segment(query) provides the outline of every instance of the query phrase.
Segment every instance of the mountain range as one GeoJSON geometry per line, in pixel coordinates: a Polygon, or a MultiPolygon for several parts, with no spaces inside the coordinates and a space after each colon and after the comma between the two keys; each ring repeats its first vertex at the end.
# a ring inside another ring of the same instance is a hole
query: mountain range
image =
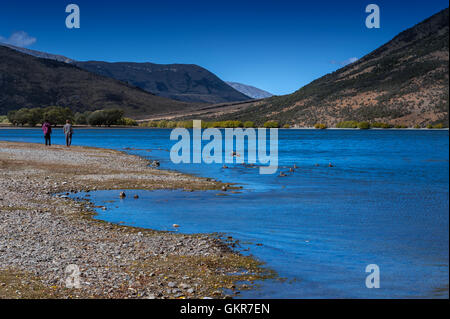
{"type": "Polygon", "coordinates": [[[251,100],[248,96],[231,87],[215,75],[207,70],[199,66],[190,64],[170,64],[136,63],[126,62],[112,63],[97,61],[90,61],[86,62],[73,62],[73,64],[83,69],[103,76],[110,77],[137,87],[154,94],[176,100],[189,102],[213,104],[219,103],[251,100]]]}
{"type": "Polygon", "coordinates": [[[138,118],[145,115],[170,111],[195,109],[196,104],[177,101],[154,95],[134,86],[81,69],[75,65],[54,60],[35,57],[4,46],[0,46],[0,114],[6,114],[8,111],[24,107],[44,107],[53,105],[70,107],[74,112],[81,112],[113,107],[124,109],[126,115],[138,118]]]}
{"type": "Polygon", "coordinates": [[[227,119],[250,120],[260,123],[270,120],[275,120],[283,124],[302,126],[312,126],[318,123],[334,126],[341,121],[369,121],[408,126],[441,123],[448,126],[449,98],[449,9],[447,8],[411,28],[404,31],[387,43],[353,63],[314,81],[291,94],[273,97],[252,103],[247,107],[236,112],[219,115],[209,115],[203,119],[223,120],[227,119]]]}
{"type": "Polygon", "coordinates": [[[64,56],[23,48],[7,44],[0,43],[2,45],[17,51],[40,58],[49,59],[72,64],[93,73],[118,80],[140,88],[155,95],[161,96],[176,100],[195,103],[201,103],[212,104],[250,100],[253,96],[246,95],[245,92],[254,92],[259,96],[259,89],[241,84],[236,88],[226,83],[209,71],[199,66],[191,64],[165,64],[122,62],[112,63],[100,61],[77,61],[64,56]]]}

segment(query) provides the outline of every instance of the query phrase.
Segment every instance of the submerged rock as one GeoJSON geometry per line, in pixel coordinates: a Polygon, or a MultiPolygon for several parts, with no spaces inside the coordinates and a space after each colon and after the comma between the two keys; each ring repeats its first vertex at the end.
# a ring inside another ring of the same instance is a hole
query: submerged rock
{"type": "Polygon", "coordinates": [[[155,160],[151,162],[151,166],[155,167],[159,167],[160,166],[160,162],[155,160]]]}

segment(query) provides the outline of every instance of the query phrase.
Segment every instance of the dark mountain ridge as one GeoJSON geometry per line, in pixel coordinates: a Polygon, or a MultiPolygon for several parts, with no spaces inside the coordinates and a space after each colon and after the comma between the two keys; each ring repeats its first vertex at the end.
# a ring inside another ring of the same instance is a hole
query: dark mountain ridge
{"type": "Polygon", "coordinates": [[[181,101],[206,103],[211,104],[229,102],[250,100],[249,97],[236,90],[227,84],[211,72],[197,65],[189,64],[166,64],[119,62],[113,63],[98,61],[88,61],[86,62],[72,62],[77,66],[88,71],[104,76],[110,77],[137,87],[157,95],[181,101]]]}
{"type": "Polygon", "coordinates": [[[180,101],[212,104],[251,100],[251,98],[246,95],[225,82],[209,71],[197,65],[191,64],[163,64],[124,62],[117,62],[113,63],[100,61],[76,61],[61,55],[54,54],[18,47],[2,43],[0,43],[0,46],[5,46],[20,52],[40,58],[55,60],[61,62],[70,63],[88,71],[107,77],[115,79],[140,88],[155,95],[161,96],[180,101]]]}
{"type": "Polygon", "coordinates": [[[184,109],[196,108],[196,105],[172,100],[151,94],[139,88],[128,85],[117,80],[95,74],[81,69],[74,65],[53,60],[34,57],[0,45],[0,114],[5,114],[10,110],[26,107],[44,107],[53,105],[70,107],[74,112],[81,112],[113,107],[123,109],[126,115],[135,117],[184,109]]]}

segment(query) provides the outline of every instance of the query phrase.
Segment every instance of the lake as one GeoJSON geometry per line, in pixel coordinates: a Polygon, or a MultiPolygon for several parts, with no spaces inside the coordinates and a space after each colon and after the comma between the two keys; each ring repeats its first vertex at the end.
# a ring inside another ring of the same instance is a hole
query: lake
{"type": "MultiPolygon", "coordinates": [[[[268,280],[260,283],[257,289],[242,292],[241,297],[250,298],[448,298],[449,226],[449,130],[279,130],[279,170],[288,176],[261,175],[255,167],[238,164],[227,164],[228,169],[219,164],[172,164],[168,153],[175,141],[169,141],[169,129],[76,129],[72,144],[115,149],[161,161],[161,168],[212,178],[244,187],[239,193],[224,192],[226,196],[218,196],[218,191],[194,192],[174,191],[127,191],[131,194],[139,194],[139,201],[129,196],[123,200],[118,199],[117,191],[98,191],[90,193],[93,203],[108,206],[108,211],[99,210],[96,218],[130,225],[162,230],[174,230],[171,225],[180,224],[179,233],[205,233],[220,232],[240,240],[242,253],[254,255],[286,280],[268,280]],[[377,264],[380,270],[380,289],[366,289],[366,266],[370,264],[377,264]],[[294,164],[298,167],[293,173],[288,171],[294,164]]],[[[40,129],[0,129],[0,140],[31,142],[44,142],[40,129]]],[[[62,129],[55,129],[52,143],[64,144],[62,129]]]]}

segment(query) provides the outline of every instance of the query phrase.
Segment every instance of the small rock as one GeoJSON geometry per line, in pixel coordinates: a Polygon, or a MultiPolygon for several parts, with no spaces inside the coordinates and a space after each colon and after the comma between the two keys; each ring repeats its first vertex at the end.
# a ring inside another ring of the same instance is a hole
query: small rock
{"type": "Polygon", "coordinates": [[[174,282],[170,282],[168,283],[168,287],[172,288],[177,286],[176,285],[174,282]]]}
{"type": "Polygon", "coordinates": [[[160,162],[155,160],[151,163],[151,166],[158,167],[160,166],[160,162]]]}

